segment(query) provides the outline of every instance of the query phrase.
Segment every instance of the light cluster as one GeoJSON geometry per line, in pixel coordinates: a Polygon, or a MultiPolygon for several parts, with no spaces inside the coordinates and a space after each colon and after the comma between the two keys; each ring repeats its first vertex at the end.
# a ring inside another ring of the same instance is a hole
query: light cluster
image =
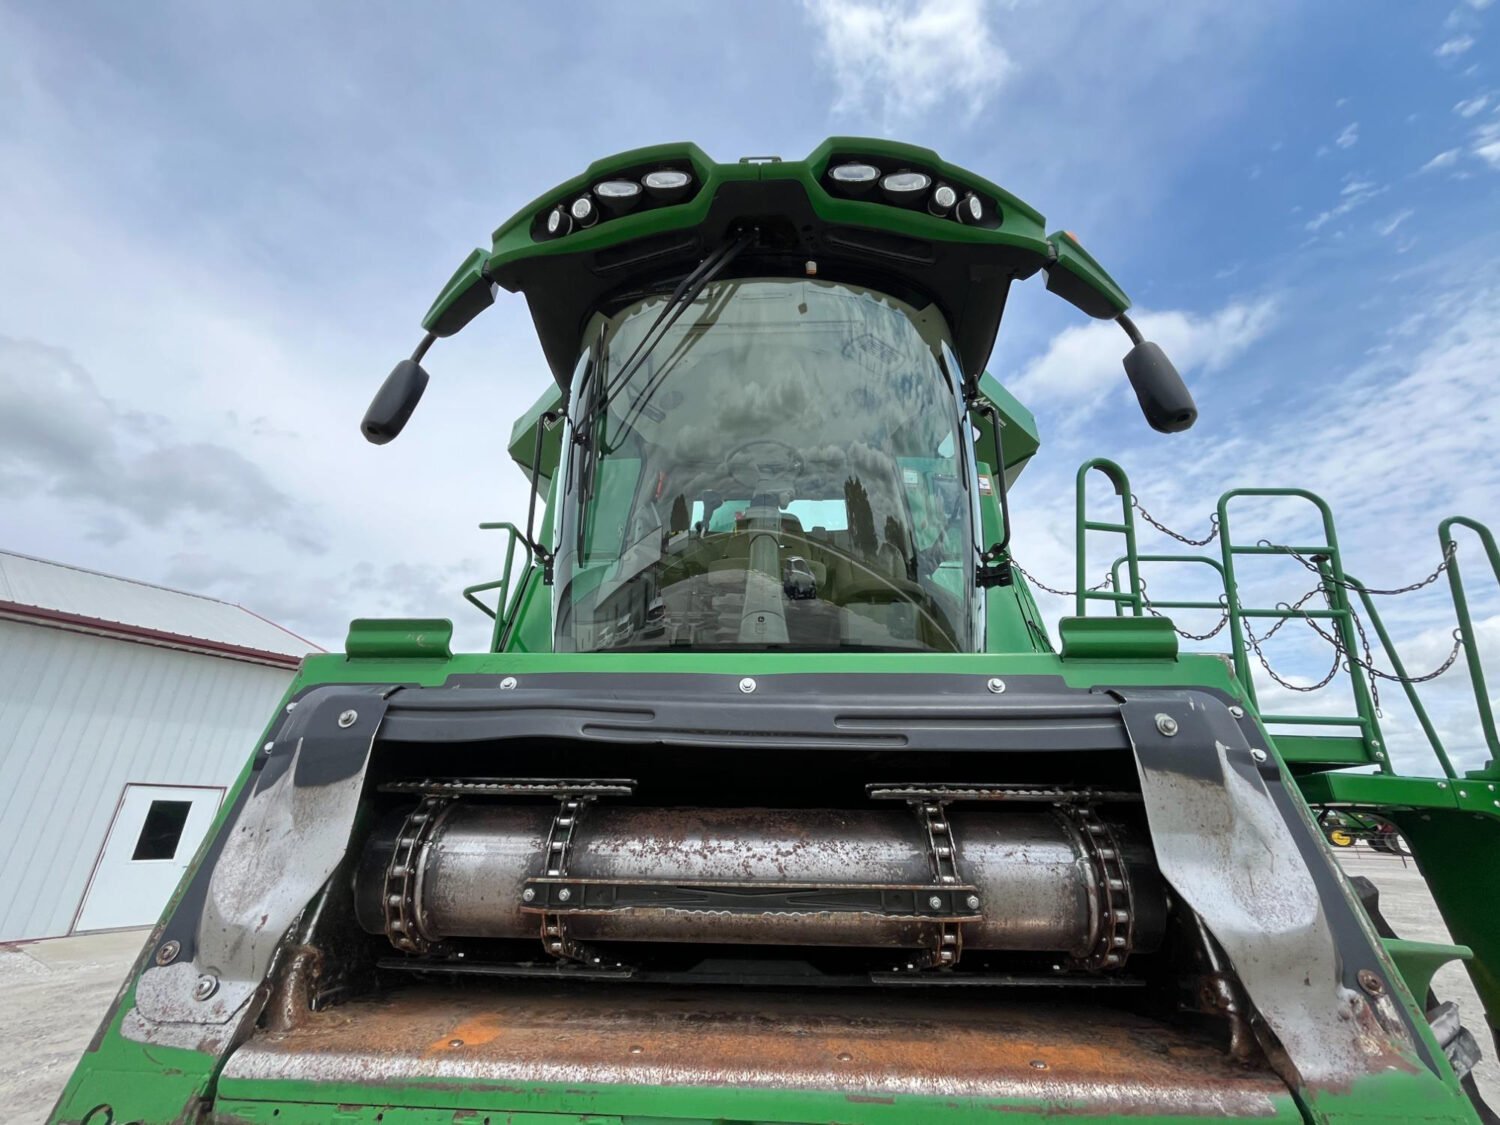
{"type": "Polygon", "coordinates": [[[546,213],[541,225],[542,232],[546,237],[559,238],[576,230],[589,228],[602,219],[624,214],[633,210],[645,199],[664,204],[676,203],[686,197],[692,189],[692,176],[687,172],[675,169],[659,169],[647,173],[638,180],[622,178],[601,181],[568,202],[559,204],[546,213]]]}
{"type": "Polygon", "coordinates": [[[924,208],[933,215],[951,217],[961,223],[976,225],[993,225],[994,216],[978,194],[938,181],[926,172],[908,169],[901,169],[885,172],[873,164],[860,161],[849,161],[830,166],[826,175],[836,194],[852,198],[870,197],[877,189],[883,202],[912,209],[924,208]]]}

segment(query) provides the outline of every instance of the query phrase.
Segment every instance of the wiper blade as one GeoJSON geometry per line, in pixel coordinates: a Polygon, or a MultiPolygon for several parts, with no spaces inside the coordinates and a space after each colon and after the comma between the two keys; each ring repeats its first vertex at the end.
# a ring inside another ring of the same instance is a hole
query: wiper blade
{"type": "Polygon", "coordinates": [[[746,231],[707,257],[679,283],[627,360],[611,385],[602,385],[595,403],[595,411],[603,412],[624,389],[687,308],[691,306],[705,287],[718,276],[756,238],[756,231],[746,231]]]}

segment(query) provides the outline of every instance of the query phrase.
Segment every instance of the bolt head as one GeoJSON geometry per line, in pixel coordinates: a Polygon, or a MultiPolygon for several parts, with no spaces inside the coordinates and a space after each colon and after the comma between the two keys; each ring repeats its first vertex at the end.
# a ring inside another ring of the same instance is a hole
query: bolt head
{"type": "Polygon", "coordinates": [[[994,694],[1001,694],[1005,692],[1006,688],[1006,684],[1004,680],[997,677],[989,678],[986,685],[988,691],[994,694]]]}
{"type": "Polygon", "coordinates": [[[980,898],[976,895],[969,895],[966,900],[967,907],[971,910],[977,910],[980,905],[980,898]]]}
{"type": "Polygon", "coordinates": [[[558,900],[565,902],[571,899],[571,890],[565,887],[558,891],[558,900]]]}
{"type": "Polygon", "coordinates": [[[1253,760],[1258,763],[1263,763],[1269,758],[1265,750],[1257,748],[1251,748],[1250,753],[1253,760]]]}
{"type": "Polygon", "coordinates": [[[499,686],[501,690],[512,690],[516,688],[518,682],[515,676],[505,676],[500,682],[499,686]]]}
{"type": "Polygon", "coordinates": [[[1155,716],[1156,727],[1163,736],[1170,737],[1175,736],[1178,732],[1179,726],[1177,720],[1170,715],[1163,713],[1155,716]]]}
{"type": "Polygon", "coordinates": [[[526,902],[534,901],[536,893],[534,888],[528,887],[522,891],[522,899],[526,902]]]}
{"type": "Polygon", "coordinates": [[[936,910],[941,908],[943,904],[943,899],[939,896],[934,895],[929,898],[928,903],[930,908],[936,910]]]}
{"type": "Polygon", "coordinates": [[[210,998],[217,992],[219,984],[218,978],[211,974],[203,974],[198,977],[193,990],[193,998],[198,1001],[204,1001],[210,998]]]}
{"type": "Polygon", "coordinates": [[[1242,707],[1236,706],[1230,706],[1228,709],[1229,714],[1235,719],[1239,719],[1243,718],[1245,713],[1242,707]]]}
{"type": "Polygon", "coordinates": [[[337,721],[339,728],[347,728],[353,725],[358,719],[358,713],[353,709],[343,711],[338,717],[337,721]]]}
{"type": "Polygon", "coordinates": [[[155,964],[163,966],[169,964],[175,960],[180,952],[180,943],[174,939],[162,944],[157,950],[155,956],[155,964]]]}
{"type": "Polygon", "coordinates": [[[743,677],[738,684],[738,688],[741,693],[748,694],[755,692],[757,688],[757,683],[755,679],[751,677],[743,677]]]}
{"type": "Polygon", "coordinates": [[[1370,969],[1363,969],[1358,972],[1357,977],[1360,987],[1373,996],[1383,995],[1385,991],[1384,983],[1379,975],[1370,969]]]}

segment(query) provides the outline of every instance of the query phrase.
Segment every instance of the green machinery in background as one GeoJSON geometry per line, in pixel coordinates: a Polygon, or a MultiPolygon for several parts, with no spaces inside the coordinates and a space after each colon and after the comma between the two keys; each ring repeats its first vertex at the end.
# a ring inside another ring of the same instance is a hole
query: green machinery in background
{"type": "Polygon", "coordinates": [[[1141,555],[1128,479],[1109,461],[1079,470],[1077,604],[1053,643],[1015,561],[1006,495],[1040,444],[1031,414],[985,371],[1011,283],[1043,272],[1049,290],[1130,337],[1124,366],[1149,424],[1166,434],[1192,426],[1197,410],[1166,356],[1135,329],[1122,291],[1074,239],[999,187],[916,146],[835,137],[801,161],[715,162],[689,143],[641,149],[602,160],[521,210],[465,261],[423,320],[427,335],[376,394],[362,429],[377,444],[401,432],[427,383],[424,355],[509,290],[526,296],[554,382],[515,426],[509,450],[533,485],[526,523],[487,524],[506,535],[501,576],[464,592],[495,624],[488,652],[452,654],[447,620],[355,620],[344,653],[309,656],[56,1108],[53,1121],[89,1125],[830,1122],[864,1125],[999,1121],[1491,1121],[1471,1078],[1479,1041],[1428,987],[1437,966],[1466,959],[1492,1036],[1500,1013],[1500,794],[1496,733],[1453,542],[1457,526],[1476,533],[1498,578],[1500,557],[1488,531],[1464,519],[1442,525],[1442,551],[1491,764],[1458,774],[1362,585],[1347,574],[1326,504],[1295,489],[1321,516],[1320,542],[1280,545],[1238,537],[1240,489],[1219,501],[1216,555],[1141,555]],[[1313,810],[1387,819],[1404,833],[1458,945],[1403,941],[1331,859],[1313,810]],[[1276,619],[1320,629],[1353,673],[1354,715],[1264,714],[1251,667],[1276,619]],[[1431,739],[1441,777],[1404,777],[1393,771],[1364,674],[1360,622],[1369,620],[1431,739]],[[1235,574],[1243,556],[1270,552],[1302,560],[1315,590],[1295,606],[1250,604],[1235,574]],[[1213,571],[1220,599],[1148,599],[1140,567],[1169,560],[1213,571]],[[1170,611],[1221,611],[1229,655],[1180,651],[1170,611]],[[1110,584],[1090,589],[1086,539],[1103,531],[1121,536],[1110,584]],[[1112,483],[1121,513],[1087,512],[1084,484],[1097,471],[1112,483]]]}

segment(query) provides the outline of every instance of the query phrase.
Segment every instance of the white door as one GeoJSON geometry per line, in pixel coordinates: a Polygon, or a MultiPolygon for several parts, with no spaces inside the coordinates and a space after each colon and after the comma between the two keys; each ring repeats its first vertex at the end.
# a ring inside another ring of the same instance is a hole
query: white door
{"type": "Polygon", "coordinates": [[[157,921],[213,820],[224,792],[221,788],[127,784],[85,895],[74,931],[87,931],[152,925],[157,921]]]}

